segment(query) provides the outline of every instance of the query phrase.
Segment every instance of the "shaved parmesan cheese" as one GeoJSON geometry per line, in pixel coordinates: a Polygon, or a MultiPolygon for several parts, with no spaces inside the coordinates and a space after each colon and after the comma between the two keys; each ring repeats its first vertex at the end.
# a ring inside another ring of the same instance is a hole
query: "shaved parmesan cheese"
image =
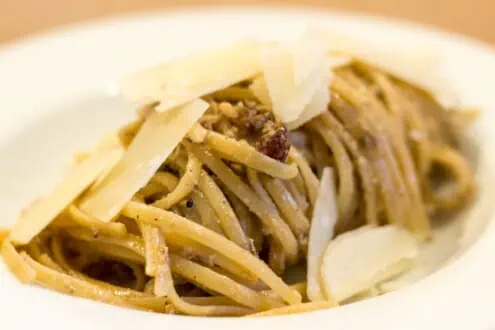
{"type": "Polygon", "coordinates": [[[332,169],[326,167],[323,171],[322,177],[320,182],[320,186],[313,214],[309,235],[307,259],[307,295],[310,301],[317,301],[326,299],[325,295],[321,286],[321,274],[320,270],[322,262],[322,258],[331,239],[333,238],[335,226],[337,222],[338,212],[337,200],[332,169]]]}
{"type": "Polygon", "coordinates": [[[379,283],[398,275],[411,267],[418,253],[417,241],[407,231],[392,225],[381,227],[365,227],[343,234],[330,242],[324,256],[321,271],[323,286],[329,296],[333,296],[336,300],[340,302],[368,289],[379,283]]]}
{"type": "Polygon", "coordinates": [[[307,41],[300,41],[296,43],[285,45],[276,45],[268,47],[262,52],[261,60],[263,68],[265,82],[271,102],[274,114],[284,123],[292,122],[298,119],[312,100],[316,92],[320,90],[322,85],[328,82],[327,78],[329,69],[327,57],[324,47],[317,47],[315,42],[311,40],[312,47],[305,48],[307,41]]]}
{"type": "Polygon", "coordinates": [[[421,266],[417,266],[419,267],[415,267],[401,275],[390,280],[382,283],[378,285],[378,291],[382,294],[397,290],[401,288],[409,285],[423,278],[428,274],[425,268],[421,266]]]}
{"type": "Polygon", "coordinates": [[[111,151],[106,150],[92,155],[81,163],[74,167],[66,178],[49,194],[38,200],[22,214],[13,228],[10,235],[12,242],[23,245],[28,243],[31,239],[42,231],[59,214],[75,199],[94,182],[97,178],[114,160],[119,150],[111,151]]]}
{"type": "Polygon", "coordinates": [[[266,82],[263,76],[262,76],[255,78],[249,87],[249,88],[256,98],[263,104],[270,106],[272,105],[271,102],[268,90],[266,84],[266,82]]]}
{"type": "Polygon", "coordinates": [[[165,113],[155,112],[150,115],[138,133],[122,158],[107,177],[99,184],[98,188],[87,196],[81,201],[80,208],[87,213],[104,222],[111,221],[138,190],[146,184],[194,124],[208,108],[208,103],[198,99],[192,102],[165,113]]]}
{"type": "Polygon", "coordinates": [[[328,110],[328,106],[330,102],[330,94],[329,87],[330,85],[331,71],[327,69],[328,76],[327,74],[326,78],[314,95],[310,103],[306,107],[301,115],[296,120],[286,124],[286,125],[289,130],[293,130],[303,125],[310,120],[314,118],[324,112],[328,110]]]}
{"type": "Polygon", "coordinates": [[[219,49],[206,51],[181,59],[170,62],[142,71],[124,78],[122,82],[122,92],[124,96],[132,101],[140,103],[150,103],[160,101],[156,111],[166,111],[210,93],[217,91],[254,76],[262,70],[259,59],[260,49],[260,44],[254,41],[244,40],[223,47],[219,49]]]}

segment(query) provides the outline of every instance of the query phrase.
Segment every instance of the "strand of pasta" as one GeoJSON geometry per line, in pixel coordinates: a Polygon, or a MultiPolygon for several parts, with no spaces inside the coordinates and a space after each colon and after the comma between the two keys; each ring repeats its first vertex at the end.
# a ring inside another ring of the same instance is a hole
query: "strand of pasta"
{"type": "Polygon", "coordinates": [[[309,232],[310,223],[296,202],[294,198],[286,188],[281,180],[276,179],[265,176],[263,176],[262,181],[265,188],[272,198],[282,214],[301,244],[304,245],[307,243],[307,236],[309,232]]]}
{"type": "MultiPolygon", "coordinates": [[[[203,306],[193,305],[183,300],[177,293],[173,284],[172,267],[177,267],[172,260],[181,257],[173,257],[168,252],[165,237],[162,232],[157,232],[159,245],[161,246],[160,250],[162,255],[161,260],[161,264],[159,268],[159,276],[161,283],[158,285],[159,289],[157,290],[157,279],[155,279],[155,294],[158,290],[158,294],[167,294],[174,307],[181,311],[191,315],[207,316],[234,315],[244,315],[250,313],[250,311],[236,306],[203,306]]],[[[201,277],[201,283],[204,285],[205,279],[201,277]]],[[[207,278],[205,282],[209,282],[207,278]]]]}
{"type": "MultiPolygon", "coordinates": [[[[396,131],[392,140],[392,144],[397,152],[405,183],[411,198],[411,212],[408,225],[411,230],[427,237],[430,233],[430,227],[420,190],[420,186],[414,163],[410,152],[406,144],[406,137],[403,129],[401,130],[401,125],[397,125],[397,119],[389,129],[396,131]]],[[[404,100],[396,90],[390,80],[384,74],[377,72],[372,72],[370,75],[381,89],[384,99],[387,101],[389,108],[395,108],[394,112],[401,112],[401,109],[407,108],[407,104],[404,104],[404,100]]]]}
{"type": "MultiPolygon", "coordinates": [[[[359,150],[357,143],[353,137],[349,134],[338,120],[334,116],[331,112],[325,112],[319,117],[326,126],[337,134],[344,143],[350,154],[353,158],[358,172],[361,178],[361,185],[363,192],[366,210],[366,220],[368,224],[374,225],[378,225],[377,210],[377,200],[375,184],[373,182],[373,171],[368,161],[359,150]]],[[[334,103],[339,101],[338,97],[334,103]]]]}
{"type": "Polygon", "coordinates": [[[277,240],[273,239],[270,242],[269,248],[268,263],[270,267],[277,275],[281,276],[285,273],[286,267],[286,260],[283,248],[281,244],[277,240]]]}
{"type": "Polygon", "coordinates": [[[249,315],[248,317],[258,317],[275,316],[295,314],[315,311],[319,310],[328,309],[335,307],[336,305],[331,303],[327,301],[316,301],[318,302],[301,303],[301,304],[286,306],[254,314],[249,315]]]}
{"type": "Polygon", "coordinates": [[[216,214],[220,222],[220,224],[226,237],[227,237],[235,243],[248,251],[252,251],[250,243],[248,238],[245,234],[234,211],[222,191],[211,177],[202,169],[200,176],[198,186],[200,191],[205,195],[209,202],[209,204],[216,214]]]}
{"type": "Polygon", "coordinates": [[[214,99],[219,100],[238,101],[242,102],[249,101],[256,101],[257,99],[253,92],[248,88],[241,87],[235,86],[231,86],[213,93],[208,96],[214,99]]]}
{"type": "MultiPolygon", "coordinates": [[[[141,291],[143,287],[144,289],[145,279],[144,273],[134,263],[124,262],[133,270],[136,280],[134,289],[127,289],[94,279],[82,273],[71,265],[66,259],[62,242],[59,236],[52,236],[51,240],[50,249],[54,258],[54,262],[59,266],[54,268],[49,266],[47,266],[60,272],[65,273],[76,278],[105,289],[111,291],[113,295],[121,297],[144,297],[141,291]]],[[[35,259],[37,257],[30,255],[35,259]]]]}
{"type": "Polygon", "coordinates": [[[272,210],[272,211],[277,213],[278,215],[278,210],[274,202],[268,193],[263,186],[257,171],[248,167],[246,171],[247,175],[247,178],[250,185],[259,197],[260,198],[266,202],[272,210]]]}
{"type": "Polygon", "coordinates": [[[311,206],[314,207],[315,205],[319,187],[319,181],[312,171],[308,163],[297,149],[293,146],[292,146],[289,153],[289,159],[296,163],[299,168],[301,175],[304,180],[307,192],[311,206]]]}
{"type": "Polygon", "coordinates": [[[238,218],[240,223],[243,230],[249,238],[252,243],[252,250],[257,254],[260,252],[263,244],[263,233],[259,221],[239,199],[236,195],[232,193],[229,189],[223,189],[226,195],[230,201],[238,218]]]}
{"type": "Polygon", "coordinates": [[[201,171],[202,165],[198,158],[189,152],[186,167],[184,173],[180,179],[177,185],[174,190],[164,197],[154,202],[153,205],[164,209],[168,209],[182,200],[192,192],[194,188],[198,183],[201,171]]]}
{"type": "Polygon", "coordinates": [[[270,232],[284,247],[285,254],[290,261],[296,260],[298,255],[298,248],[297,241],[287,224],[261,199],[236,175],[221,161],[216,158],[204,148],[198,145],[188,143],[187,147],[200,158],[202,162],[210,168],[226,186],[229,189],[242,201],[246,204],[251,211],[256,214],[263,224],[270,232]]]}
{"type": "MultiPolygon", "coordinates": [[[[355,73],[347,69],[345,77],[347,82],[352,82],[357,89],[362,91],[362,93],[353,92],[350,96],[350,101],[355,100],[359,104],[367,106],[366,113],[371,118],[370,122],[376,125],[380,123],[380,128],[381,134],[377,136],[383,140],[382,146],[384,159],[388,162],[390,172],[392,178],[395,183],[396,194],[403,196],[395,203],[401,204],[399,220],[398,224],[409,227],[411,223],[415,221],[414,217],[418,215],[418,219],[424,226],[415,232],[425,237],[429,234],[428,223],[424,214],[417,215],[412,202],[413,198],[412,193],[405,177],[402,172],[404,165],[411,162],[408,151],[403,142],[396,127],[400,127],[400,122],[399,124],[387,115],[387,110],[374,93],[370,92],[364,80],[355,73]]],[[[363,112],[362,105],[357,109],[363,112]]]]}
{"type": "Polygon", "coordinates": [[[113,222],[107,223],[101,221],[87,214],[81,210],[73,204],[70,204],[66,211],[72,220],[81,226],[86,227],[90,229],[95,233],[99,233],[107,235],[121,236],[126,235],[127,231],[124,224],[118,223],[113,222]]]}
{"type": "Polygon", "coordinates": [[[37,262],[24,252],[21,255],[24,260],[36,273],[36,282],[44,286],[65,294],[81,297],[106,303],[118,306],[134,307],[138,309],[151,310],[157,312],[165,312],[166,300],[162,298],[151,297],[147,296],[135,297],[122,297],[115,295],[112,291],[101,285],[96,285],[70,275],[58,272],[37,262]]]}
{"type": "Polygon", "coordinates": [[[291,289],[265,265],[262,261],[222,236],[208,229],[198,225],[170,212],[135,202],[128,202],[121,213],[134,219],[138,218],[141,220],[159,225],[162,230],[169,231],[171,230],[210,247],[219,253],[235,260],[242,260],[245,267],[251,272],[257,275],[263,281],[279,294],[284,300],[291,304],[300,302],[301,298],[299,294],[291,289]]]}
{"type": "Polygon", "coordinates": [[[205,141],[208,146],[223,158],[243,164],[258,171],[280,179],[291,179],[297,175],[297,167],[293,164],[286,164],[271,158],[259,152],[245,141],[238,141],[212,131],[209,131],[206,137],[205,141]]]}
{"type": "MultiPolygon", "coordinates": [[[[81,229],[69,229],[68,232],[72,237],[86,241],[91,243],[93,248],[104,254],[110,254],[115,257],[136,262],[144,263],[146,254],[145,243],[143,239],[137,236],[130,234],[125,237],[119,238],[106,237],[101,235],[95,238],[92,234],[81,229]],[[114,248],[119,246],[120,249],[114,248]]],[[[206,246],[197,243],[193,240],[184,236],[167,231],[169,245],[174,252],[188,256],[192,255],[200,258],[207,264],[215,264],[233,274],[251,281],[257,281],[257,276],[242,266],[242,261],[233,260],[225,257],[206,246]]],[[[155,274],[155,270],[146,274],[155,274]]],[[[145,223],[152,227],[154,224],[145,223]]]]}
{"type": "MultiPolygon", "coordinates": [[[[277,240],[273,238],[269,240],[268,260],[268,264],[275,274],[280,276],[285,272],[286,264],[286,260],[283,246],[277,240]]],[[[267,203],[274,213],[279,214],[278,210],[274,202],[268,193],[263,186],[258,174],[258,172],[253,169],[247,168],[247,175],[248,181],[258,196],[267,203]]]]}
{"type": "Polygon", "coordinates": [[[329,149],[324,140],[320,136],[319,134],[311,133],[311,146],[312,152],[315,162],[316,170],[318,177],[321,177],[324,168],[330,166],[331,158],[329,154],[329,149]]]}
{"type": "Polygon", "coordinates": [[[35,281],[36,277],[36,270],[34,269],[28,264],[25,261],[8,238],[3,241],[1,248],[1,254],[6,264],[10,270],[22,283],[27,284],[31,284],[35,281]]]}
{"type": "Polygon", "coordinates": [[[326,143],[332,152],[339,176],[338,193],[339,217],[339,222],[345,224],[353,215],[357,207],[357,188],[354,179],[354,174],[353,172],[354,166],[345,148],[342,143],[334,132],[325,128],[324,124],[320,121],[314,120],[307,124],[312,129],[320,135],[326,143]]]}
{"type": "Polygon", "coordinates": [[[447,187],[451,189],[440,188],[436,190],[432,188],[430,182],[428,185],[428,193],[435,207],[441,210],[448,211],[459,207],[463,199],[465,200],[473,190],[474,186],[474,178],[469,165],[465,159],[458,152],[447,146],[442,146],[432,145],[433,163],[442,166],[447,169],[449,173],[453,176],[455,184],[450,183],[447,187]]]}
{"type": "Polygon", "coordinates": [[[361,150],[370,160],[373,166],[375,174],[378,179],[380,192],[389,223],[399,225],[403,225],[406,218],[407,208],[407,193],[402,181],[397,181],[400,177],[398,166],[391,152],[391,147],[388,142],[383,133],[370,116],[368,108],[365,114],[362,109],[364,101],[355,94],[355,90],[350,87],[348,83],[336,74],[332,86],[334,92],[346,99],[350,104],[342,102],[339,105],[333,104],[333,108],[345,123],[345,125],[351,125],[350,131],[357,135],[356,139],[362,145],[361,150]]]}
{"type": "Polygon", "coordinates": [[[219,223],[219,220],[215,213],[213,209],[210,205],[206,196],[199,189],[195,189],[191,195],[195,205],[199,213],[201,219],[201,223],[207,228],[211,229],[211,230],[216,232],[221,235],[225,235],[224,234],[223,230],[219,223]]]}
{"type": "Polygon", "coordinates": [[[0,229],[0,247],[3,243],[3,242],[7,237],[9,233],[9,230],[0,229]]]}
{"type": "Polygon", "coordinates": [[[281,306],[282,304],[274,299],[265,299],[268,298],[234,281],[228,277],[217,273],[214,271],[208,268],[176,255],[170,255],[170,261],[173,272],[177,273],[191,281],[197,283],[201,279],[200,283],[204,285],[209,289],[224,295],[240,304],[255,310],[265,310],[281,306]]]}
{"type": "Polygon", "coordinates": [[[299,190],[296,184],[293,180],[289,180],[285,181],[282,182],[285,186],[285,187],[289,192],[292,196],[297,204],[298,207],[305,215],[309,208],[309,204],[306,198],[299,190]]]}

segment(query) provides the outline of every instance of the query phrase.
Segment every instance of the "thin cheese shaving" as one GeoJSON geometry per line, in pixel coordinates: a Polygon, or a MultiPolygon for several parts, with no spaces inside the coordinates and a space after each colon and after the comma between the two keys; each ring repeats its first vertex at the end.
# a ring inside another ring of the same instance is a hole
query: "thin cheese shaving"
{"type": "Polygon", "coordinates": [[[320,270],[323,256],[330,241],[334,235],[334,231],[338,216],[338,210],[333,170],[327,167],[323,171],[322,177],[320,182],[320,186],[313,214],[309,235],[307,259],[307,295],[310,301],[318,301],[327,299],[321,286],[321,274],[320,270]]]}
{"type": "Polygon", "coordinates": [[[52,192],[38,200],[20,216],[16,224],[12,229],[10,236],[12,241],[17,244],[27,244],[31,239],[42,231],[59,214],[75,199],[91,185],[104,170],[108,168],[111,163],[115,158],[119,150],[111,151],[106,150],[94,154],[73,168],[69,174],[52,192]]]}
{"type": "Polygon", "coordinates": [[[299,43],[286,45],[276,45],[265,48],[261,57],[261,62],[263,67],[264,77],[274,113],[282,122],[287,123],[292,122],[298,119],[312,100],[316,92],[321,89],[322,84],[326,83],[329,69],[327,57],[324,46],[320,49],[321,54],[313,54],[312,51],[316,51],[318,47],[314,46],[309,49],[304,48],[306,43],[300,41],[299,43]]]}
{"type": "Polygon", "coordinates": [[[418,254],[418,246],[413,236],[403,229],[392,225],[381,227],[365,227],[342,234],[330,242],[324,256],[321,270],[323,286],[327,293],[335,298],[339,302],[347,299],[403,272],[411,267],[418,254]]]}
{"type": "Polygon", "coordinates": [[[136,136],[123,157],[106,178],[100,184],[98,188],[83,199],[80,206],[82,210],[100,220],[106,222],[111,221],[138,190],[146,184],[194,124],[208,108],[208,103],[198,99],[192,102],[165,113],[155,112],[150,115],[136,136]]]}
{"type": "Polygon", "coordinates": [[[263,76],[258,76],[260,77],[255,78],[250,85],[249,88],[256,98],[263,104],[271,107],[272,106],[268,90],[266,84],[266,82],[263,76]]]}
{"type": "Polygon", "coordinates": [[[124,78],[121,85],[123,96],[137,103],[150,103],[160,101],[156,111],[166,111],[189,102],[207,94],[220,90],[234,84],[252,77],[261,72],[261,67],[259,59],[260,49],[260,44],[250,40],[243,40],[221,48],[198,53],[183,59],[172,61],[137,73],[124,78]]]}
{"type": "Polygon", "coordinates": [[[329,69],[325,72],[329,73],[324,77],[324,81],[321,83],[319,88],[314,95],[311,101],[305,108],[301,115],[296,120],[286,124],[286,125],[289,130],[293,130],[303,125],[307,122],[324,112],[328,110],[328,106],[330,102],[330,94],[329,87],[332,73],[329,69]]]}

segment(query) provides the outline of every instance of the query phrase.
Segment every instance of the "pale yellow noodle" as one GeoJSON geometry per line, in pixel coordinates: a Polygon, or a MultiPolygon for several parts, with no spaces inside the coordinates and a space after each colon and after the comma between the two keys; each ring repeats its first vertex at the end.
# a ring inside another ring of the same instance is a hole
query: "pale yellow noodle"
{"type": "Polygon", "coordinates": [[[249,88],[240,87],[232,86],[215,92],[208,96],[219,100],[240,101],[256,101],[257,99],[249,88]]]}
{"type": "Polygon", "coordinates": [[[284,274],[286,267],[286,260],[283,248],[281,244],[273,238],[270,242],[268,263],[270,267],[274,272],[276,274],[280,276],[284,274]]]}
{"type": "MultiPolygon", "coordinates": [[[[344,143],[350,154],[353,158],[358,172],[361,178],[361,187],[363,192],[366,211],[365,212],[366,222],[371,225],[378,225],[376,188],[373,180],[373,171],[368,160],[360,151],[356,141],[345,129],[342,124],[338,122],[338,121],[331,112],[324,112],[319,118],[327,127],[327,129],[331,129],[337,134],[344,143]]],[[[338,104],[338,100],[333,102],[338,104]]]]}
{"type": "Polygon", "coordinates": [[[90,283],[86,281],[67,274],[61,273],[42,265],[35,261],[25,253],[21,254],[25,261],[36,273],[36,281],[41,285],[66,294],[99,301],[118,306],[124,306],[138,308],[136,309],[151,310],[157,312],[165,312],[166,301],[164,298],[150,297],[145,295],[132,297],[123,297],[116,295],[109,289],[103,286],[90,283]]]}
{"type": "Polygon", "coordinates": [[[143,201],[148,198],[155,195],[159,194],[163,194],[169,191],[170,190],[165,190],[163,186],[161,184],[151,181],[148,184],[142,188],[136,193],[143,201]]]}
{"type": "Polygon", "coordinates": [[[281,180],[275,179],[263,175],[262,180],[264,186],[274,201],[286,221],[300,242],[307,240],[310,224],[303,211],[299,207],[295,199],[286,188],[281,180]]]}
{"type": "Polygon", "coordinates": [[[251,251],[251,245],[247,236],[243,231],[238,219],[234,211],[222,191],[210,176],[203,170],[200,175],[199,182],[199,189],[207,198],[211,207],[215,212],[219,220],[221,226],[226,237],[245,249],[251,251]]]}
{"type": "Polygon", "coordinates": [[[260,198],[265,201],[272,210],[274,212],[278,214],[278,210],[274,202],[268,193],[263,186],[263,185],[259,177],[258,172],[253,169],[249,168],[247,168],[247,178],[249,183],[253,189],[260,198]]]}
{"type": "Polygon", "coordinates": [[[278,277],[259,259],[222,236],[208,229],[194,223],[171,212],[134,202],[128,202],[121,213],[132,218],[138,218],[143,221],[156,224],[166,231],[171,230],[210,247],[219,253],[235,260],[242,260],[244,266],[251,272],[255,274],[264,282],[277,292],[286,301],[291,304],[299,303],[301,299],[300,294],[292,290],[278,277]]]}
{"type": "Polygon", "coordinates": [[[194,205],[197,209],[203,225],[204,226],[216,232],[221,235],[224,235],[220,222],[212,207],[211,207],[205,194],[198,189],[193,191],[191,196],[193,201],[194,201],[194,205]]]}
{"type": "Polygon", "coordinates": [[[338,137],[335,133],[325,128],[324,124],[318,120],[314,120],[309,123],[309,127],[316,131],[324,140],[334,155],[334,159],[338,175],[338,194],[339,216],[339,223],[346,223],[353,215],[357,206],[357,189],[354,178],[354,167],[344,146],[338,137]]]}
{"type": "Polygon", "coordinates": [[[27,284],[31,284],[36,280],[37,274],[36,270],[27,263],[25,261],[19,253],[11,242],[7,239],[5,239],[1,247],[1,254],[5,263],[10,270],[22,283],[27,284]]]}
{"type": "Polygon", "coordinates": [[[291,261],[297,260],[298,254],[298,245],[295,237],[286,223],[270,208],[266,202],[261,199],[236,175],[224,163],[220,161],[205,149],[198,145],[188,144],[187,147],[191,149],[219,178],[225,185],[229,189],[242,201],[246,204],[251,211],[256,214],[263,224],[278,241],[283,245],[286,256],[291,261]]]}
{"type": "Polygon", "coordinates": [[[126,226],[121,223],[109,222],[111,223],[106,223],[92,217],[81,210],[77,207],[72,204],[67,208],[67,213],[73,221],[82,226],[91,229],[95,233],[100,233],[105,235],[122,236],[127,234],[126,226]]]}
{"type": "Polygon", "coordinates": [[[8,230],[0,229],[0,246],[2,245],[4,241],[7,237],[8,236],[10,231],[8,230]]]}
{"type": "Polygon", "coordinates": [[[293,164],[288,164],[280,162],[261,153],[244,141],[237,141],[215,132],[210,131],[206,137],[206,142],[209,148],[222,157],[228,160],[241,163],[258,171],[280,179],[289,179],[295,177],[297,174],[297,167],[293,164]]]}
{"type": "Polygon", "coordinates": [[[299,168],[299,170],[304,181],[311,206],[314,207],[318,193],[319,187],[319,181],[315,174],[312,171],[308,163],[297,149],[293,146],[292,146],[289,153],[289,159],[296,163],[299,168]]]}
{"type": "Polygon", "coordinates": [[[297,204],[299,209],[304,213],[308,212],[309,205],[308,200],[307,202],[306,196],[303,195],[298,188],[296,183],[292,180],[286,180],[288,181],[283,181],[283,185],[284,184],[286,188],[295,200],[297,204]]]}
{"type": "Polygon", "coordinates": [[[171,255],[170,259],[172,271],[179,274],[193,282],[201,284],[209,289],[224,295],[244,306],[257,310],[265,310],[280,306],[280,303],[272,299],[267,299],[262,295],[234,281],[228,277],[217,273],[210,269],[176,255],[171,255]]]}
{"type": "MultiPolygon", "coordinates": [[[[188,272],[190,267],[184,267],[180,264],[180,260],[187,260],[177,256],[174,257],[169,254],[164,235],[159,231],[156,232],[157,243],[160,247],[160,264],[157,268],[157,277],[155,277],[154,286],[155,293],[166,295],[177,309],[191,315],[209,316],[220,315],[244,315],[249,312],[244,309],[233,306],[199,306],[190,304],[180,298],[175,289],[171,270],[173,266],[183,271],[188,272]],[[178,266],[174,264],[178,262],[178,266]]],[[[204,278],[201,278],[201,282],[204,283],[204,278]]]]}
{"type": "Polygon", "coordinates": [[[164,197],[154,202],[153,205],[164,209],[168,209],[174,205],[178,203],[185,198],[192,192],[194,188],[198,183],[202,165],[198,158],[189,152],[188,156],[188,160],[185,172],[180,179],[175,189],[168,194],[164,197]]]}
{"type": "Polygon", "coordinates": [[[224,189],[225,193],[229,199],[237,215],[238,215],[239,221],[243,230],[249,238],[252,243],[252,250],[256,254],[260,252],[263,244],[263,234],[259,220],[249,210],[246,205],[242,203],[235,194],[234,194],[228,189],[224,189]]]}
{"type": "Polygon", "coordinates": [[[256,317],[277,316],[294,314],[310,312],[320,310],[329,309],[337,306],[327,301],[319,301],[317,302],[301,303],[301,304],[286,306],[254,314],[249,315],[248,317],[256,317]]]}

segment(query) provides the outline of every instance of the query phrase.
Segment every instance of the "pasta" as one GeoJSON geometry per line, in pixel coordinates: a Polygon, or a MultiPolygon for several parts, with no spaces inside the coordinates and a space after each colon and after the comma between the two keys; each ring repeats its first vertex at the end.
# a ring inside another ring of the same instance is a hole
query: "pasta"
{"type": "MultiPolygon", "coordinates": [[[[358,59],[332,70],[331,84],[325,87],[332,101],[316,117],[312,117],[319,99],[311,100],[311,116],[292,108],[290,130],[272,111],[258,65],[246,54],[245,78],[218,89],[205,85],[194,92],[200,97],[184,105],[180,97],[170,104],[165,101],[146,104],[139,112],[138,120],[118,130],[118,142],[77,157],[78,166],[97,160],[102,163],[84,175],[84,189],[68,185],[64,209],[44,210],[42,223],[32,224],[33,214],[12,231],[0,230],[1,254],[12,273],[24,283],[41,285],[63,293],[116,305],[161,313],[203,316],[275,316],[331,308],[337,305],[334,299],[309,301],[305,282],[292,285],[283,278],[294,265],[306,264],[311,222],[320,190],[320,181],[326,167],[332,167],[336,180],[329,180],[335,201],[335,235],[339,235],[365,226],[393,225],[405,229],[420,241],[432,238],[431,224],[437,215],[452,213],[466,205],[476,190],[470,164],[456,146],[461,115],[444,108],[426,91],[358,59]],[[172,129],[185,136],[173,136],[177,143],[164,141],[170,136],[170,125],[190,125],[172,129]],[[115,187],[119,189],[118,198],[111,197],[115,187]],[[188,118],[181,117],[181,111],[191,113],[188,118]],[[132,182],[133,175],[138,175],[140,182],[132,182]]],[[[310,96],[312,85],[305,81],[305,97],[310,96]]],[[[139,98],[148,92],[141,88],[134,96],[139,98]]],[[[160,89],[149,94],[159,98],[160,89]]],[[[127,88],[137,88],[129,80],[127,88]]],[[[316,87],[315,98],[322,91],[316,87]]]]}

